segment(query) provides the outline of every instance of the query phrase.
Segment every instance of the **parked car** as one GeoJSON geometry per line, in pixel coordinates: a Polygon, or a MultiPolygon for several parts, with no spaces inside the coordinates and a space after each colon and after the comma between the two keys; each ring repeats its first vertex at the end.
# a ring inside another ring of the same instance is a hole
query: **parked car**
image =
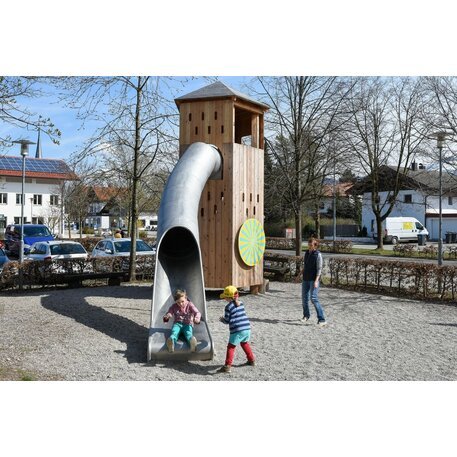
{"type": "MultiPolygon", "coordinates": [[[[92,257],[111,256],[128,256],[130,253],[131,243],[131,239],[127,238],[118,238],[114,239],[107,239],[99,241],[95,247],[92,252],[92,257]]],[[[137,255],[154,255],[156,251],[155,247],[149,245],[141,239],[137,239],[136,244],[136,249],[137,255]]]]}
{"type": "MultiPolygon", "coordinates": [[[[40,224],[24,224],[24,249],[29,249],[35,243],[41,241],[49,241],[54,240],[54,236],[46,225],[40,224]]],[[[11,224],[6,227],[5,234],[5,250],[13,255],[18,256],[21,242],[21,224],[11,224]]]]}
{"type": "Polygon", "coordinates": [[[1,247],[0,250],[0,274],[3,269],[4,265],[9,262],[9,258],[7,256],[5,252],[1,247]]]}
{"type": "Polygon", "coordinates": [[[67,241],[46,241],[44,242],[40,242],[34,243],[26,257],[26,259],[35,260],[46,260],[69,259],[88,259],[88,254],[84,247],[79,242],[67,241]]]}
{"type": "MultiPolygon", "coordinates": [[[[400,242],[418,241],[418,235],[422,235],[427,238],[429,237],[429,233],[425,227],[414,217],[388,217],[383,221],[382,225],[384,232],[384,241],[388,243],[396,244],[400,242]]],[[[377,234],[375,233],[373,238],[377,239],[377,234]]]]}

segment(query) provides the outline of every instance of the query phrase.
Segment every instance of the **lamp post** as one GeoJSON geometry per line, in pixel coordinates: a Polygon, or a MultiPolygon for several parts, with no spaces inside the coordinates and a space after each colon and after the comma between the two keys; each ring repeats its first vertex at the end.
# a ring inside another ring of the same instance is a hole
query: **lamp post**
{"type": "Polygon", "coordinates": [[[444,131],[439,131],[432,136],[435,137],[437,141],[437,147],[439,151],[439,209],[438,242],[438,264],[440,267],[443,263],[443,251],[442,228],[442,166],[443,162],[442,157],[442,151],[445,139],[449,134],[448,132],[444,131]]]}
{"type": "MultiPolygon", "coordinates": [[[[25,178],[25,159],[28,154],[28,146],[35,143],[28,140],[18,140],[13,142],[21,145],[22,167],[22,177],[21,200],[21,234],[20,241],[19,258],[19,262],[21,265],[23,261],[24,249],[24,208],[25,200],[24,196],[25,178]]],[[[22,279],[21,284],[22,286],[22,279]]]]}

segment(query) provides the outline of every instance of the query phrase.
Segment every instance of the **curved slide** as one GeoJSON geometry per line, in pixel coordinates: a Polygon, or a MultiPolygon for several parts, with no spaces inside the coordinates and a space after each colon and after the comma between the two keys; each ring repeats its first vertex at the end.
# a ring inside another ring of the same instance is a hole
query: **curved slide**
{"type": "Polygon", "coordinates": [[[216,146],[198,142],[189,146],[178,162],[168,180],[163,193],[158,215],[156,259],[147,360],[212,360],[214,351],[212,340],[208,327],[203,270],[199,240],[198,217],[198,207],[202,191],[208,179],[219,178],[222,167],[222,158],[216,146]],[[192,353],[187,343],[178,340],[173,353],[168,352],[166,342],[173,324],[172,319],[167,323],[162,322],[162,317],[173,303],[173,292],[178,288],[186,290],[189,298],[202,314],[201,324],[194,325],[194,334],[198,343],[196,351],[192,353]]]}

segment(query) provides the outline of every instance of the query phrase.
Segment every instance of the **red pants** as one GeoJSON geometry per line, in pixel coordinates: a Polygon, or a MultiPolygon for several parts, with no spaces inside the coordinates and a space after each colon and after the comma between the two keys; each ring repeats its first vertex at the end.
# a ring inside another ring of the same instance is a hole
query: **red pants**
{"type": "MultiPolygon", "coordinates": [[[[228,342],[227,349],[225,365],[231,366],[233,363],[233,361],[235,353],[236,345],[234,345],[228,342]]],[[[245,353],[249,362],[251,362],[255,360],[255,358],[251,348],[249,342],[244,342],[240,343],[241,347],[245,353]]]]}

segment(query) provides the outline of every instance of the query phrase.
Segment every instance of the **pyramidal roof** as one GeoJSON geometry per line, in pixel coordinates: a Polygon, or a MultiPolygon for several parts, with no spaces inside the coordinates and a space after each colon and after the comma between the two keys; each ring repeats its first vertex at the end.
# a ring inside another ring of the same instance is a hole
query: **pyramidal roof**
{"type": "Polygon", "coordinates": [[[181,96],[175,99],[176,105],[177,103],[178,107],[180,102],[189,100],[221,98],[229,97],[233,97],[241,99],[262,107],[266,110],[269,109],[269,106],[263,103],[259,102],[240,92],[228,86],[220,81],[214,83],[196,90],[186,95],[181,96]]]}

